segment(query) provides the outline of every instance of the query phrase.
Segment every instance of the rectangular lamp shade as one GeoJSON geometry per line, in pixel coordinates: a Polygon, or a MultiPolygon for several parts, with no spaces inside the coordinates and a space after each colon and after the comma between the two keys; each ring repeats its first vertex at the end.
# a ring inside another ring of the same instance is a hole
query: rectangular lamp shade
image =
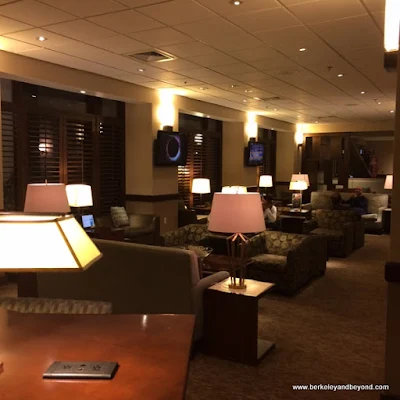
{"type": "Polygon", "coordinates": [[[82,270],[87,268],[103,256],[77,221],[72,215],[61,216],[25,214],[21,213],[10,214],[6,213],[0,213],[0,243],[2,243],[2,250],[0,254],[0,271],[17,272],[34,272],[55,270],[60,271],[82,270]]]}
{"type": "Polygon", "coordinates": [[[272,176],[270,175],[261,175],[259,179],[259,187],[273,187],[273,183],[272,176]]]}
{"type": "Polygon", "coordinates": [[[242,194],[247,193],[247,187],[245,186],[226,186],[222,187],[222,193],[238,194],[242,194]]]}
{"type": "Polygon", "coordinates": [[[387,175],[385,181],[384,185],[384,189],[392,190],[393,188],[393,175],[387,175]]]}
{"type": "Polygon", "coordinates": [[[259,193],[230,194],[228,193],[215,193],[213,199],[212,206],[209,218],[209,231],[225,233],[254,233],[263,231],[266,229],[261,200],[259,193]]]}
{"type": "Polygon", "coordinates": [[[302,191],[303,190],[307,190],[308,188],[307,182],[305,181],[291,181],[290,183],[289,190],[298,190],[302,191]]]}
{"type": "Polygon", "coordinates": [[[291,178],[291,182],[300,181],[305,181],[307,185],[308,188],[310,185],[308,174],[293,174],[291,178]]]}
{"type": "Polygon", "coordinates": [[[24,212],[31,213],[58,213],[63,214],[71,212],[68,202],[65,185],[61,183],[49,184],[42,183],[40,184],[28,184],[25,199],[24,212]]]}
{"type": "Polygon", "coordinates": [[[90,185],[82,184],[72,184],[66,186],[66,191],[68,199],[69,205],[72,207],[86,207],[93,206],[92,191],[90,185]]]}
{"type": "Polygon", "coordinates": [[[210,179],[204,178],[194,178],[192,182],[192,187],[191,192],[197,194],[207,194],[211,192],[210,183],[210,179]]]}
{"type": "Polygon", "coordinates": [[[399,47],[399,36],[400,24],[399,26],[400,18],[400,4],[399,0],[386,0],[385,7],[385,13],[384,36],[384,47],[386,52],[398,51],[399,47]]]}

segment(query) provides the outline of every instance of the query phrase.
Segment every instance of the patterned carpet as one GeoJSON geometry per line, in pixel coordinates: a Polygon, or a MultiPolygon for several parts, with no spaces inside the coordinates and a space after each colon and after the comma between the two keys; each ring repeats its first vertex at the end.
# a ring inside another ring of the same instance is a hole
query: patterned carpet
{"type": "Polygon", "coordinates": [[[386,300],[386,286],[383,267],[388,255],[389,236],[366,235],[366,245],[346,259],[331,259],[325,276],[313,282],[293,298],[282,297],[277,294],[267,294],[260,302],[259,329],[261,338],[276,341],[277,348],[267,355],[259,366],[252,367],[209,357],[199,353],[191,363],[187,394],[187,400],[277,400],[350,399],[375,400],[379,398],[378,392],[329,392],[315,391],[301,392],[292,390],[292,384],[360,384],[383,383],[386,300]]]}
{"type": "MultiPolygon", "coordinates": [[[[301,392],[292,390],[292,384],[360,384],[383,383],[386,298],[386,286],[383,267],[388,254],[389,236],[366,235],[366,245],[346,259],[331,259],[325,276],[313,282],[295,297],[290,298],[268,293],[260,302],[259,329],[261,338],[274,341],[277,346],[256,368],[205,356],[199,352],[191,362],[187,392],[187,400],[328,400],[377,400],[380,395],[376,392],[329,392],[315,391],[301,392]]],[[[15,285],[0,287],[0,295],[15,295],[15,285]]]]}

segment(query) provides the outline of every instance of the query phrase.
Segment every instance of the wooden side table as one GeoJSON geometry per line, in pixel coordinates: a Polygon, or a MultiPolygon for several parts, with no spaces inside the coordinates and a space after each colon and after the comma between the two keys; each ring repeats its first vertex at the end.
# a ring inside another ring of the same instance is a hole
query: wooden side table
{"type": "Polygon", "coordinates": [[[268,351],[275,347],[275,344],[269,341],[258,339],[258,300],[276,284],[246,279],[247,289],[229,289],[230,278],[229,278],[208,288],[204,294],[204,325],[203,350],[206,354],[251,365],[255,365],[266,355],[268,351]]]}
{"type": "Polygon", "coordinates": [[[286,215],[282,215],[280,219],[281,223],[281,231],[287,233],[297,233],[302,234],[304,231],[304,223],[307,219],[304,217],[286,215]]]}

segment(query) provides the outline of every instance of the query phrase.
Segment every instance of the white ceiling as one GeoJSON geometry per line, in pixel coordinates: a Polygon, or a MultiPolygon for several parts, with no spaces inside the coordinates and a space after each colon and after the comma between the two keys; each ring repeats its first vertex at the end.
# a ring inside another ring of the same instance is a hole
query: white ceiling
{"type": "Polygon", "coordinates": [[[290,122],[365,122],[390,120],[394,118],[396,88],[396,74],[386,72],[383,67],[383,38],[384,0],[244,0],[240,6],[234,6],[227,0],[27,0],[14,1],[0,0],[0,49],[74,68],[89,71],[152,88],[179,88],[185,96],[241,110],[251,110],[273,118],[290,122]],[[126,55],[154,49],[162,50],[176,57],[174,61],[159,63],[141,63],[126,55]],[[42,43],[36,39],[42,35],[48,39],[42,43]],[[298,50],[303,47],[307,49],[304,53],[298,50]]]}

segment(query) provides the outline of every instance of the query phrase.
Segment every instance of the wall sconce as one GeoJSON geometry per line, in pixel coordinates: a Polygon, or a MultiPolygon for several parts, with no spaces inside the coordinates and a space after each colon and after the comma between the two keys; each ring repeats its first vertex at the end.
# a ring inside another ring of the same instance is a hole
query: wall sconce
{"type": "Polygon", "coordinates": [[[303,124],[296,124],[295,141],[298,146],[302,145],[304,142],[304,134],[303,129],[304,131],[303,124]]]}
{"type": "Polygon", "coordinates": [[[163,130],[163,126],[173,126],[175,121],[175,112],[174,99],[174,95],[171,91],[163,90],[159,90],[159,96],[160,102],[157,111],[157,118],[159,122],[160,126],[160,130],[163,130]]]}
{"type": "Polygon", "coordinates": [[[256,119],[257,115],[253,112],[248,112],[247,115],[247,121],[245,125],[245,131],[248,138],[248,139],[253,138],[257,138],[258,134],[258,125],[256,119]]]}
{"type": "Polygon", "coordinates": [[[397,55],[399,48],[400,19],[400,2],[397,0],[386,0],[385,9],[385,18],[384,41],[384,46],[385,50],[384,57],[384,68],[389,72],[395,72],[397,69],[397,55]]]}

